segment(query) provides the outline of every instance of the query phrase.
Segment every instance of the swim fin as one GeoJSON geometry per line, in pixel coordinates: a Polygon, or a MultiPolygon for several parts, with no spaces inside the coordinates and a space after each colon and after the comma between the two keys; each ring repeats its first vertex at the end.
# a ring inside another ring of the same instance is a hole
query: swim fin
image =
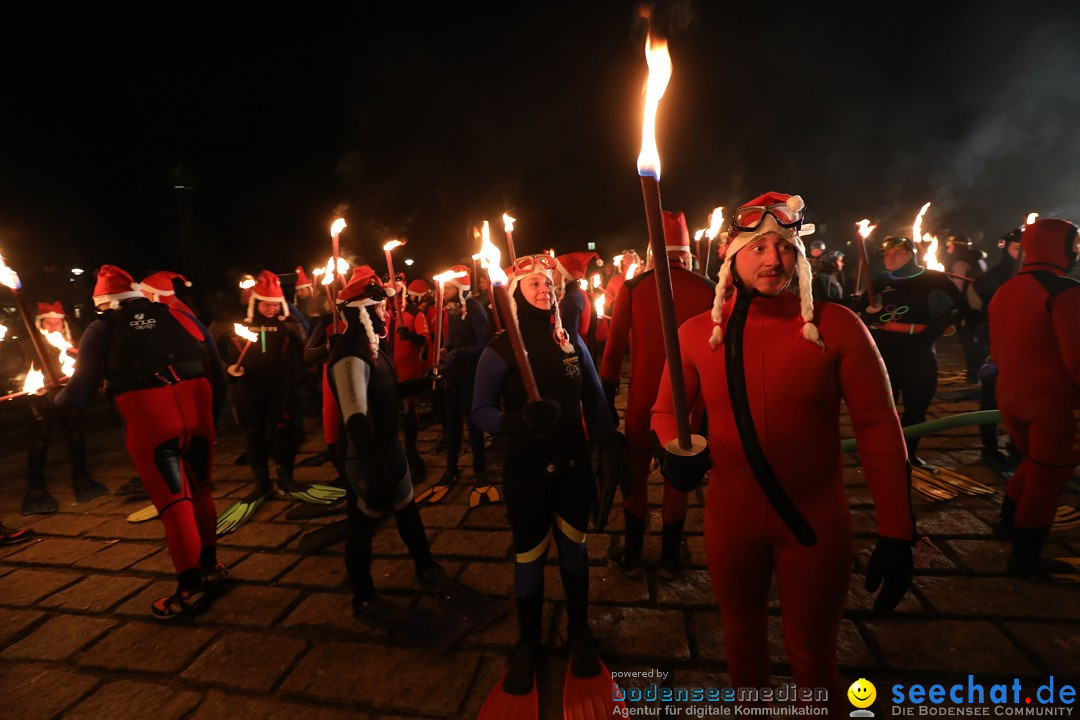
{"type": "Polygon", "coordinates": [[[457,643],[469,629],[469,622],[443,613],[432,613],[419,609],[399,605],[380,596],[376,596],[370,600],[359,604],[354,602],[354,616],[361,621],[387,630],[405,645],[439,653],[447,651],[457,643]]]}
{"type": "Polygon", "coordinates": [[[575,676],[572,671],[572,663],[568,667],[563,696],[563,720],[606,720],[616,714],[622,716],[627,709],[623,701],[613,699],[613,689],[618,686],[614,683],[610,672],[603,662],[599,660],[600,672],[592,677],[580,678],[575,676]]]}
{"type": "Polygon", "coordinates": [[[459,468],[447,468],[439,480],[434,484],[420,493],[415,497],[415,501],[418,505],[438,503],[445,499],[451,488],[456,483],[460,476],[461,472],[459,468]]]}
{"type": "Polygon", "coordinates": [[[159,513],[156,507],[152,504],[128,515],[126,519],[130,523],[142,523],[159,517],[159,513]]]}
{"type": "Polygon", "coordinates": [[[235,503],[220,514],[217,520],[216,535],[221,536],[233,532],[238,529],[252,517],[257,510],[266,500],[266,494],[253,498],[251,496],[235,503]]]}
{"type": "Polygon", "coordinates": [[[287,496],[294,500],[315,504],[329,504],[344,497],[345,493],[344,489],[322,484],[304,484],[282,478],[277,480],[279,489],[287,496]]]}
{"type": "Polygon", "coordinates": [[[506,613],[507,605],[449,577],[440,565],[434,564],[418,575],[418,580],[422,586],[432,593],[444,608],[456,617],[467,621],[470,632],[478,632],[489,626],[506,613]]]}
{"type": "Polygon", "coordinates": [[[506,692],[503,687],[506,677],[505,673],[484,703],[477,720],[535,720],[539,717],[537,685],[535,677],[531,691],[524,695],[516,695],[506,692]]]}

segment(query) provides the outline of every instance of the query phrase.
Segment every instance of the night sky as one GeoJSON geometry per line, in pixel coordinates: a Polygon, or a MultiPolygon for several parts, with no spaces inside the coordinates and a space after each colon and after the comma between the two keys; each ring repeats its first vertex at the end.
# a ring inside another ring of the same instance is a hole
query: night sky
{"type": "MultiPolygon", "coordinates": [[[[327,230],[337,208],[347,205],[343,248],[381,264],[380,244],[392,237],[409,238],[397,258],[414,257],[420,270],[437,271],[473,253],[470,226],[510,210],[519,220],[515,236],[519,251],[582,249],[591,239],[606,255],[647,242],[635,164],[640,136],[644,29],[634,3],[581,1],[518,4],[400,3],[332,12],[312,2],[287,10],[172,7],[72,16],[49,7],[36,16],[7,17],[0,32],[4,105],[0,114],[0,249],[25,276],[47,256],[62,267],[117,263],[137,275],[163,268],[189,272],[207,286],[223,285],[229,272],[313,266],[329,254],[327,230]],[[182,252],[185,233],[193,239],[190,258],[182,252]]],[[[869,216],[886,232],[907,232],[921,203],[934,201],[923,228],[997,237],[1033,211],[1080,220],[1080,4],[964,2],[891,3],[872,9],[700,1],[660,4],[656,27],[669,37],[675,71],[658,118],[665,208],[686,210],[691,228],[702,227],[712,206],[732,207],[766,190],[801,193],[830,247],[843,245],[855,220],[869,216]]]]}

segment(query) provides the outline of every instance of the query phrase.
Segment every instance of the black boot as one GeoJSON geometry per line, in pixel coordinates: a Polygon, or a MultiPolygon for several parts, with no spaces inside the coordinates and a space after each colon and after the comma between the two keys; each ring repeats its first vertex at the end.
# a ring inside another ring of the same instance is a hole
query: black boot
{"type": "Polygon", "coordinates": [[[1017,503],[1006,493],[1003,498],[999,520],[994,529],[994,536],[1003,539],[1011,539],[1013,535],[1015,528],[1014,520],[1017,507],[1017,503]]]}
{"type": "Polygon", "coordinates": [[[1036,528],[1015,527],[1013,531],[1013,550],[1007,562],[1007,572],[1011,575],[1026,578],[1034,576],[1046,580],[1075,582],[1079,573],[1077,567],[1063,561],[1041,557],[1041,552],[1051,526],[1043,526],[1036,528]]]}
{"type": "Polygon", "coordinates": [[[662,527],[662,547],[658,573],[659,578],[668,582],[676,580],[679,576],[682,569],[689,560],[689,550],[685,543],[683,535],[685,518],[666,524],[662,527]]]}
{"type": "Polygon", "coordinates": [[[630,578],[640,578],[643,573],[641,558],[645,528],[645,521],[624,510],[625,533],[622,545],[612,545],[608,551],[608,564],[630,578]]]}

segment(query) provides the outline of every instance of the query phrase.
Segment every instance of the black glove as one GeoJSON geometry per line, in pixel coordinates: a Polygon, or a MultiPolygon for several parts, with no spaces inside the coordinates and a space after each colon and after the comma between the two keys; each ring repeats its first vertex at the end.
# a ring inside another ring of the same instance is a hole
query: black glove
{"type": "Polygon", "coordinates": [[[631,485],[625,438],[622,433],[615,431],[602,438],[598,442],[600,457],[600,468],[604,486],[618,487],[625,498],[630,496],[631,485]]]}
{"type": "Polygon", "coordinates": [[[615,407],[615,400],[618,393],[619,383],[606,380],[602,380],[601,384],[613,421],[617,427],[620,419],[617,411],[615,407]]]}
{"type": "Polygon", "coordinates": [[[501,419],[501,429],[505,434],[524,435],[534,437],[543,437],[555,426],[561,414],[561,406],[556,401],[549,399],[542,399],[538,401],[528,403],[519,410],[504,412],[501,419]]]}
{"type": "Polygon", "coordinates": [[[707,447],[696,455],[686,456],[670,453],[663,449],[654,431],[653,434],[654,443],[657,447],[658,457],[662,474],[673,487],[684,492],[689,492],[700,486],[703,482],[706,474],[713,465],[709,451],[707,447]]]}
{"type": "Polygon", "coordinates": [[[412,339],[412,334],[407,327],[403,326],[399,326],[396,331],[399,338],[407,341],[412,339]]]}
{"type": "Polygon", "coordinates": [[[867,570],[865,586],[867,591],[872,593],[882,588],[874,603],[874,611],[885,612],[893,610],[899,603],[910,587],[912,581],[914,566],[911,543],[908,541],[879,536],[878,541],[871,555],[867,570]]]}

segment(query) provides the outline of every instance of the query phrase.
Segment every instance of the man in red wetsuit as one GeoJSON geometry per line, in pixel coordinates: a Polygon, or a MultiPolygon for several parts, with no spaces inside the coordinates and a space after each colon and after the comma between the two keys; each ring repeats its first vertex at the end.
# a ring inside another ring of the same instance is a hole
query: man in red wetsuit
{"type": "MultiPolygon", "coordinates": [[[[624,428],[631,479],[630,491],[623,496],[625,535],[622,546],[613,546],[609,552],[609,563],[630,577],[639,577],[642,572],[640,560],[648,511],[647,480],[653,454],[653,444],[649,429],[651,407],[655,401],[665,359],[664,346],[659,337],[660,313],[654,272],[649,270],[634,277],[623,285],[610,312],[611,324],[601,366],[601,381],[613,413],[626,347],[630,344],[631,372],[624,428]]],[[[663,212],[668,259],[674,296],[676,320],[679,324],[710,308],[714,295],[714,283],[689,270],[692,258],[688,231],[683,213],[663,212]]],[[[661,560],[658,572],[663,579],[672,580],[677,576],[681,562],[682,537],[688,496],[665,483],[663,495],[661,560]]]]}
{"type": "Polygon", "coordinates": [[[1067,276],[1076,265],[1080,242],[1076,225],[1060,219],[1041,219],[1024,228],[1021,240],[1023,263],[1021,270],[995,293],[989,307],[991,346],[998,372],[996,394],[1003,420],[1023,460],[1008,484],[1002,512],[1002,528],[1013,535],[1013,548],[1007,570],[1014,575],[1075,582],[1080,579],[1073,565],[1039,557],[1064,484],[1071,478],[1080,459],[1080,282],[1067,276]]]}
{"type": "Polygon", "coordinates": [[[167,544],[178,578],[178,591],[151,604],[154,617],[168,619],[200,611],[220,588],[228,573],[216,558],[216,511],[212,494],[211,476],[215,415],[224,397],[224,377],[214,344],[191,316],[146,298],[125,270],[106,264],[100,269],[92,301],[104,314],[88,326],[81,343],[75,371],[67,387],[56,396],[56,405],[80,408],[90,404],[103,379],[125,422],[127,447],[137,471],[164,525],[167,544]]]}
{"type": "MultiPolygon", "coordinates": [[[[835,303],[812,303],[809,267],[800,235],[813,229],[803,225],[802,198],[770,192],[747,203],[735,213],[712,310],[689,319],[678,331],[689,404],[708,413],[708,449],[689,457],[662,452],[662,468],[669,481],[684,490],[700,483],[713,455],[719,460],[709,473],[705,523],[706,558],[723,623],[731,686],[761,688],[769,685],[768,596],[774,570],[778,580],[786,652],[798,687],[828,688],[831,718],[849,712],[836,659],[837,633],[847,597],[852,565],[851,518],[843,486],[839,428],[841,399],[848,405],[868,485],[874,498],[879,538],[869,563],[866,582],[869,592],[885,582],[874,609],[891,610],[900,601],[911,582],[913,525],[905,447],[882,362],[865,327],[851,311],[835,303]],[[798,268],[798,294],[788,291],[798,268]],[[735,290],[725,301],[725,289],[731,284],[735,290]]],[[[666,369],[652,415],[652,427],[665,445],[677,436],[666,369]]]]}

